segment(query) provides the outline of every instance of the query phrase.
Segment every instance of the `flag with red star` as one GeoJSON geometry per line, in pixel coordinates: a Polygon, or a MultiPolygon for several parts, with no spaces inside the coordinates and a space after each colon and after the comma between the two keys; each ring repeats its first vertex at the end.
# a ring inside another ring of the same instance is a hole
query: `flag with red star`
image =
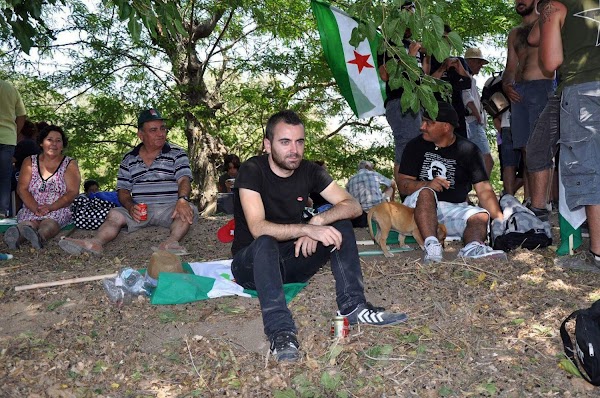
{"type": "Polygon", "coordinates": [[[341,92],[358,118],[365,118],[385,114],[384,102],[385,98],[385,84],[379,77],[377,61],[377,42],[370,42],[366,39],[355,48],[349,44],[352,30],[359,24],[344,12],[319,0],[311,0],[311,6],[316,19],[325,57],[341,92]]]}

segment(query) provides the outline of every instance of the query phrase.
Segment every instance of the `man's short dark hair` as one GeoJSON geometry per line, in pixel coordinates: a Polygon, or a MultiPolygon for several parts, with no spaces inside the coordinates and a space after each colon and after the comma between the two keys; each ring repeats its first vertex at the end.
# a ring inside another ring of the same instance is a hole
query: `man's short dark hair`
{"type": "Polygon", "coordinates": [[[42,144],[44,140],[52,130],[60,133],[62,138],[63,144],[63,148],[67,148],[68,143],[68,139],[63,130],[61,127],[54,125],[49,125],[40,131],[37,140],[38,145],[42,145],[42,144]]]}
{"type": "Polygon", "coordinates": [[[265,137],[271,142],[273,141],[274,133],[274,128],[278,123],[283,122],[287,124],[296,126],[297,125],[304,125],[298,114],[292,110],[284,110],[274,114],[268,119],[265,130],[265,137]]]}

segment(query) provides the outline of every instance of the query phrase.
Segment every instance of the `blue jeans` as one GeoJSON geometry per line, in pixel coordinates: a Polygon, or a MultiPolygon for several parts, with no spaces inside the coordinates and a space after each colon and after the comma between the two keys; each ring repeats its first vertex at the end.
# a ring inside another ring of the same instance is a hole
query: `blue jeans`
{"type": "Polygon", "coordinates": [[[257,290],[262,312],[265,334],[270,338],[275,334],[282,331],[296,332],[296,328],[284,296],[283,283],[291,283],[306,282],[324,266],[331,259],[331,268],[335,279],[336,299],[339,310],[343,313],[347,313],[359,304],[366,302],[364,291],[362,273],[353,229],[350,220],[342,220],[331,224],[342,233],[342,244],[340,250],[331,251],[331,247],[325,247],[319,242],[315,253],[307,258],[301,254],[296,258],[294,254],[294,241],[277,242],[273,237],[264,235],[257,238],[252,243],[235,254],[231,266],[236,282],[245,288],[257,290]]]}
{"type": "Polygon", "coordinates": [[[11,206],[11,182],[13,166],[12,165],[12,158],[16,147],[13,145],[0,144],[0,214],[5,215],[9,215],[11,206]]]}
{"type": "Polygon", "coordinates": [[[400,99],[392,99],[387,102],[386,107],[386,118],[392,130],[395,147],[395,157],[394,161],[396,165],[400,165],[404,150],[408,142],[421,134],[420,127],[422,120],[421,113],[415,114],[411,111],[403,113],[402,111],[400,99]]]}

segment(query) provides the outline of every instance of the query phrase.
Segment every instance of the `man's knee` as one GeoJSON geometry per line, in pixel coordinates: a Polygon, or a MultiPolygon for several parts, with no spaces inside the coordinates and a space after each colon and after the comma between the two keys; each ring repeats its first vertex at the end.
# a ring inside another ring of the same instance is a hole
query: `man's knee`
{"type": "Polygon", "coordinates": [[[479,212],[469,217],[467,221],[467,225],[480,225],[485,224],[486,226],[489,220],[489,214],[486,212],[479,212]]]}
{"type": "Polygon", "coordinates": [[[103,224],[101,225],[107,225],[121,227],[126,225],[127,223],[125,216],[118,210],[114,208],[109,211],[105,220],[103,224]]]}
{"type": "Polygon", "coordinates": [[[416,207],[420,208],[424,207],[431,208],[436,208],[436,194],[431,188],[425,187],[419,191],[416,203],[416,207]]]}

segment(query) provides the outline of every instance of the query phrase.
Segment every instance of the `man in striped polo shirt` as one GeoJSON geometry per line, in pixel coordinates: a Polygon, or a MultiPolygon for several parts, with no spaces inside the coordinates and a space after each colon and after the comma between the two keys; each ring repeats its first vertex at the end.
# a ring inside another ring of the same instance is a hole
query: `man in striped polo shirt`
{"type": "Polygon", "coordinates": [[[159,250],[166,250],[178,254],[184,254],[186,249],[178,243],[188,231],[192,223],[198,219],[198,209],[190,203],[190,196],[192,176],[187,155],[182,149],[166,142],[167,130],[163,117],[156,109],[142,111],[138,119],[138,137],[143,142],[124,156],[119,168],[117,182],[118,197],[122,206],[111,210],[93,238],[84,240],[68,238],[62,239],[59,243],[59,247],[72,254],[80,254],[84,252],[100,254],[105,244],[116,238],[122,228],[126,226],[129,232],[149,226],[159,226],[170,228],[170,234],[159,246],[159,250]],[[140,206],[141,202],[147,205],[147,219],[143,221],[140,206]]]}

